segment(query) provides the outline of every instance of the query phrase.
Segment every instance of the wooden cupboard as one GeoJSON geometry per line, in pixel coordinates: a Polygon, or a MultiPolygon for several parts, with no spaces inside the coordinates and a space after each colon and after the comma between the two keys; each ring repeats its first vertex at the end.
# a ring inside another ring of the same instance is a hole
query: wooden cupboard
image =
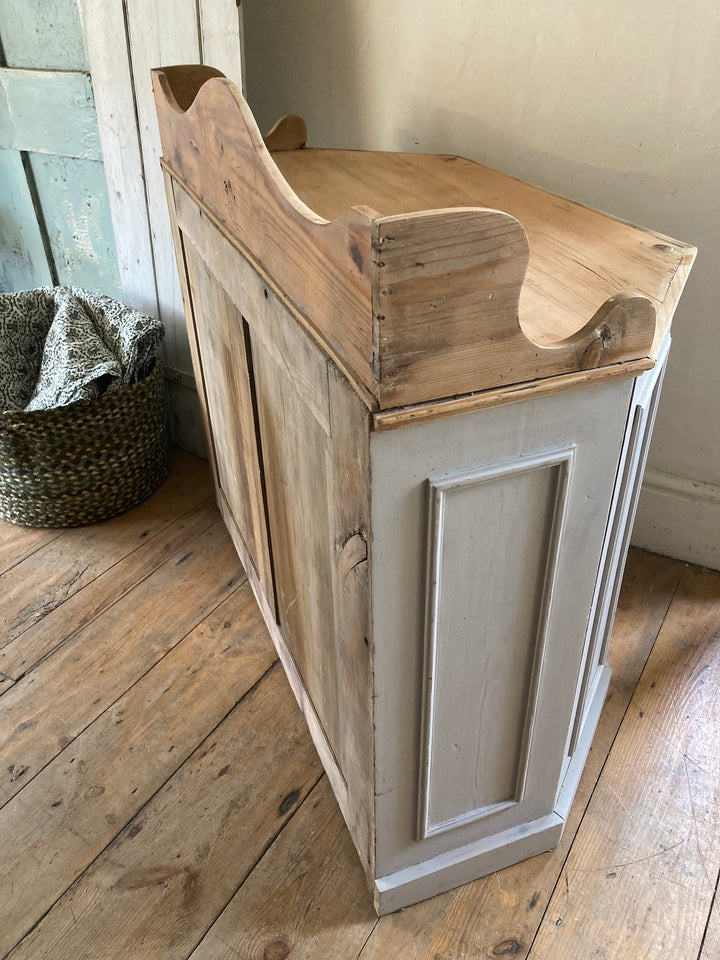
{"type": "Polygon", "coordinates": [[[169,206],[197,383],[204,408],[218,501],[366,871],[379,914],[393,910],[555,846],[562,832],[610,679],[605,657],[670,336],[670,321],[696,251],[692,247],[606,216],[458,157],[307,149],[303,120],[287,116],[263,139],[237,88],[211,68],[186,65],[153,71],[169,206]]]}

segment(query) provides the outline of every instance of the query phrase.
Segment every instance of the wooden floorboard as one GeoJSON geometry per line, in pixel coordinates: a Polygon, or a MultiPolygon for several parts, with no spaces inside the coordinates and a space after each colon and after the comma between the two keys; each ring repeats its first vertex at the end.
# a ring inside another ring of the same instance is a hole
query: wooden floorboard
{"type": "Polygon", "coordinates": [[[145,543],[142,550],[136,550],[123,558],[80,590],[49,610],[41,619],[34,622],[21,634],[10,640],[0,651],[0,667],[5,674],[17,680],[41,660],[136,587],[190,540],[206,530],[217,521],[217,514],[213,505],[207,500],[204,504],[174,521],[145,543]]]}
{"type": "Polygon", "coordinates": [[[321,776],[321,765],[278,662],[202,744],[10,955],[15,960],[103,960],[187,957],[264,853],[265,849],[321,776]]]}
{"type": "Polygon", "coordinates": [[[13,897],[0,926],[0,955],[6,952],[30,930],[40,914],[49,909],[127,823],[186,760],[192,752],[275,662],[276,656],[247,583],[237,589],[194,630],[77,737],[74,742],[43,769],[14,800],[0,811],[0,889],[13,889],[13,897]]]}
{"type": "Polygon", "coordinates": [[[324,775],[314,790],[236,894],[193,954],[191,960],[235,960],[239,957],[291,957],[295,960],[317,960],[323,958],[357,957],[377,922],[372,902],[360,863],[327,779],[324,775]]]}
{"type": "Polygon", "coordinates": [[[691,568],[685,572],[612,749],[530,953],[531,960],[574,960],[590,942],[600,958],[631,957],[641,960],[667,956],[683,960],[695,960],[700,950],[720,866],[720,627],[718,623],[718,575],[691,568]]]}
{"type": "MultiPolygon", "coordinates": [[[[0,647],[12,641],[124,557],[136,550],[170,523],[196,505],[199,490],[209,493],[207,475],[202,469],[187,471],[188,456],[179,455],[175,458],[171,472],[161,491],[134,510],[108,522],[66,530],[55,536],[52,530],[48,541],[0,576],[0,590],[3,600],[0,616],[0,647]]],[[[17,543],[27,538],[33,543],[40,533],[32,530],[17,538],[17,543]]],[[[6,533],[10,524],[2,522],[6,533]]]]}
{"type": "Polygon", "coordinates": [[[0,574],[4,574],[13,567],[62,534],[62,530],[43,528],[23,531],[23,537],[17,537],[17,526],[0,519],[0,574]]]}
{"type": "Polygon", "coordinates": [[[148,503],[112,521],[77,531],[33,531],[0,523],[0,803],[0,956],[28,959],[359,960],[492,960],[496,958],[720,960],[720,928],[717,883],[720,866],[720,797],[719,576],[636,550],[630,553],[610,653],[614,678],[561,845],[553,851],[377,921],[352,844],[226,533],[211,505],[207,464],[178,453],[170,479],[148,503]]]}
{"type": "Polygon", "coordinates": [[[0,808],[98,716],[212,611],[245,576],[219,519],[212,527],[184,546],[159,569],[109,609],[103,618],[77,633],[17,682],[2,698],[2,723],[4,734],[0,748],[0,808]]]}
{"type": "Polygon", "coordinates": [[[720,880],[720,873],[716,884],[714,901],[704,934],[699,960],[716,960],[720,955],[720,898],[719,894],[720,880]]]}

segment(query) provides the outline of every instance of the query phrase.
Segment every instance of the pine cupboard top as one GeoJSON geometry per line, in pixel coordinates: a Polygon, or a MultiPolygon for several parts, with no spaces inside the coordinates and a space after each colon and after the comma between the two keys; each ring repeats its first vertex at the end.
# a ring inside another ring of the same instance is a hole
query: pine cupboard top
{"type": "Polygon", "coordinates": [[[450,155],[307,149],[272,153],[272,157],[290,186],[307,205],[329,221],[361,202],[387,216],[453,207],[481,207],[501,210],[517,219],[524,227],[529,243],[529,263],[520,295],[519,316],[525,333],[538,343],[547,344],[575,333],[598,308],[621,289],[647,297],[656,309],[661,334],[667,329],[674,307],[670,288],[681,286],[689,269],[696,250],[692,247],[589,208],[461,157],[450,155]]]}
{"type": "Polygon", "coordinates": [[[583,206],[463,158],[452,156],[304,148],[306,129],[300,117],[284,117],[264,139],[237,87],[210,67],[181,66],[152,71],[165,167],[177,188],[188,194],[277,290],[378,414],[376,426],[392,425],[392,409],[453,398],[452,404],[498,402],[524,391],[558,390],[593,379],[633,375],[652,366],[696,254],[695,248],[583,206]]]}

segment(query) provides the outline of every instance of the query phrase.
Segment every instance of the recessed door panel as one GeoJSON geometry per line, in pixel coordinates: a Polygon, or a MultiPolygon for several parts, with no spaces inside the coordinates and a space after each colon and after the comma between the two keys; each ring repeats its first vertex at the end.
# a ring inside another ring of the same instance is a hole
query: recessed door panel
{"type": "Polygon", "coordinates": [[[274,592],[264,505],[264,496],[255,423],[252,376],[247,347],[246,323],[227,293],[210,272],[190,241],[184,247],[196,334],[203,368],[207,410],[211,428],[214,457],[220,491],[253,564],[268,602],[272,605],[274,592]]]}
{"type": "Polygon", "coordinates": [[[528,457],[430,482],[430,545],[428,569],[428,609],[426,633],[426,683],[424,713],[424,764],[421,781],[420,839],[490,815],[523,800],[539,675],[542,663],[548,610],[545,595],[552,583],[573,450],[538,457],[528,457]]]}

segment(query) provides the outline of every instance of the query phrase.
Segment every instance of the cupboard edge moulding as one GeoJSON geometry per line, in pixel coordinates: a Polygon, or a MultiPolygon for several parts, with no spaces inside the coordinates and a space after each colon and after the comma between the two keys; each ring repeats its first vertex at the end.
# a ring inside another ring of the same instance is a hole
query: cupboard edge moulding
{"type": "Polygon", "coordinates": [[[381,915],[551,848],[559,841],[610,681],[606,652],[669,346],[671,318],[694,259],[695,248],[586,208],[457,156],[307,149],[305,124],[296,115],[281,119],[264,139],[238,89],[213,68],[189,65],[153,70],[167,194],[193,360],[208,438],[218,502],[337,798],[381,915]]]}

